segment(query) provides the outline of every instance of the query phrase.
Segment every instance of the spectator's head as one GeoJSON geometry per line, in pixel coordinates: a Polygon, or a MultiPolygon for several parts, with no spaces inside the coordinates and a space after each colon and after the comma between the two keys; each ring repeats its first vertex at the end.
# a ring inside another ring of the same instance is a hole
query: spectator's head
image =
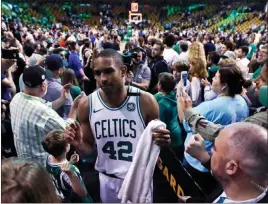
{"type": "Polygon", "coordinates": [[[46,57],[45,62],[45,67],[47,70],[47,77],[49,78],[53,77],[51,78],[59,78],[63,68],[63,61],[60,55],[56,54],[52,54],[52,55],[46,57]],[[51,77],[48,73],[52,72],[52,76],[51,77]]]}
{"type": "Polygon", "coordinates": [[[213,174],[217,179],[223,187],[224,190],[230,186],[242,186],[251,188],[255,186],[258,189],[257,185],[262,186],[266,188],[267,184],[268,168],[268,164],[267,160],[268,156],[267,139],[267,131],[262,127],[252,123],[239,122],[241,123],[235,123],[227,126],[220,132],[218,136],[215,140],[214,146],[212,149],[211,165],[211,169],[213,174]]]}
{"type": "Polygon", "coordinates": [[[52,131],[45,136],[43,142],[42,140],[42,145],[45,151],[47,152],[54,157],[59,159],[63,159],[66,158],[66,154],[68,153],[70,149],[70,145],[68,144],[64,138],[64,132],[61,130],[56,130],[52,131]]]}
{"type": "Polygon", "coordinates": [[[219,64],[219,68],[220,67],[218,71],[213,79],[212,85],[212,89],[215,93],[220,94],[224,94],[222,95],[233,97],[237,94],[241,94],[243,85],[244,85],[245,81],[245,80],[239,67],[237,66],[235,61],[230,59],[224,59],[226,60],[222,60],[219,64]]]}
{"type": "Polygon", "coordinates": [[[222,43],[220,53],[221,55],[225,55],[223,54],[227,51],[234,51],[234,44],[232,42],[226,41],[222,43]]]}
{"type": "Polygon", "coordinates": [[[249,49],[247,46],[242,46],[240,47],[239,47],[237,51],[239,51],[237,53],[237,57],[241,59],[246,57],[248,53],[249,49]]]}
{"type": "Polygon", "coordinates": [[[260,48],[260,49],[258,53],[258,55],[257,62],[262,65],[268,58],[268,44],[264,45],[260,48]]]}
{"type": "Polygon", "coordinates": [[[180,48],[181,52],[187,52],[188,50],[188,43],[185,41],[181,42],[180,43],[180,48]]]}
{"type": "Polygon", "coordinates": [[[216,44],[220,43],[220,39],[217,35],[214,39],[214,40],[216,44]]]}
{"type": "Polygon", "coordinates": [[[24,70],[23,77],[23,81],[25,85],[24,90],[25,93],[33,96],[40,97],[42,98],[47,92],[47,85],[46,76],[45,78],[46,73],[44,69],[40,66],[36,65],[28,68],[24,70]]]}
{"type": "Polygon", "coordinates": [[[142,47],[143,47],[145,39],[144,41],[144,37],[140,36],[138,39],[139,46],[142,47]]]}
{"type": "Polygon", "coordinates": [[[153,48],[152,49],[152,57],[155,58],[162,56],[164,51],[164,44],[162,42],[158,41],[157,40],[154,44],[153,48]]]}
{"type": "Polygon", "coordinates": [[[251,60],[248,65],[249,71],[249,73],[254,73],[260,66],[260,65],[257,61],[257,59],[253,60],[251,60]]]}
{"type": "Polygon", "coordinates": [[[91,42],[88,40],[87,39],[84,43],[84,46],[87,48],[91,48],[91,42]]]}
{"type": "Polygon", "coordinates": [[[253,43],[255,39],[255,35],[250,35],[248,38],[248,43],[251,44],[253,43]]]}
{"type": "Polygon", "coordinates": [[[190,67],[189,63],[186,61],[179,61],[177,62],[172,66],[173,70],[173,75],[175,79],[177,82],[180,81],[181,77],[181,73],[182,71],[186,71],[188,72],[190,67]]]}
{"type": "Polygon", "coordinates": [[[36,163],[29,161],[22,161],[16,158],[10,158],[2,161],[1,174],[2,172],[1,185],[1,201],[5,203],[59,203],[60,200],[56,193],[55,187],[49,174],[42,166],[36,163]]]}
{"type": "Polygon", "coordinates": [[[148,39],[148,46],[152,48],[157,40],[155,38],[151,37],[149,38],[148,39]]]}
{"type": "Polygon", "coordinates": [[[264,64],[262,69],[261,74],[255,81],[256,85],[256,90],[255,94],[258,95],[259,95],[259,89],[263,86],[268,85],[268,60],[267,58],[264,64]]]}
{"type": "Polygon", "coordinates": [[[202,79],[202,78],[206,78],[208,77],[208,73],[206,67],[206,61],[201,58],[191,58],[191,60],[189,60],[190,66],[190,70],[189,70],[191,77],[196,77],[202,79]]]}
{"type": "Polygon", "coordinates": [[[69,51],[76,51],[78,48],[78,46],[76,42],[74,41],[66,41],[66,46],[68,47],[69,51]]]}
{"type": "Polygon", "coordinates": [[[196,41],[194,42],[190,45],[189,52],[189,61],[190,61],[195,58],[199,58],[206,62],[206,59],[204,47],[202,43],[196,41]]]}
{"type": "Polygon", "coordinates": [[[164,43],[168,48],[172,48],[174,44],[176,39],[175,38],[173,34],[168,34],[164,39],[164,43]]]}
{"type": "Polygon", "coordinates": [[[74,71],[71,69],[65,69],[62,73],[61,78],[62,84],[63,86],[70,83],[70,84],[78,86],[78,84],[74,71]]]}
{"type": "Polygon", "coordinates": [[[119,90],[123,89],[125,82],[125,80],[127,69],[123,62],[122,56],[116,51],[112,49],[107,49],[100,52],[97,57],[94,61],[94,73],[97,84],[99,88],[101,88],[104,93],[109,96],[113,94],[117,94],[119,90]]]}
{"type": "Polygon", "coordinates": [[[30,44],[25,44],[23,47],[24,52],[27,57],[31,57],[35,50],[34,47],[34,45],[30,44]]]}
{"type": "Polygon", "coordinates": [[[208,53],[207,62],[208,66],[218,65],[220,58],[219,54],[215,51],[210,52],[208,53]]]}
{"type": "Polygon", "coordinates": [[[159,74],[158,83],[157,88],[158,86],[158,91],[163,93],[165,94],[169,93],[174,90],[175,86],[176,86],[176,82],[174,76],[172,74],[165,72],[159,74]]]}
{"type": "Polygon", "coordinates": [[[134,48],[134,44],[132,42],[128,42],[127,44],[126,42],[125,49],[126,50],[132,50],[134,48]]]}

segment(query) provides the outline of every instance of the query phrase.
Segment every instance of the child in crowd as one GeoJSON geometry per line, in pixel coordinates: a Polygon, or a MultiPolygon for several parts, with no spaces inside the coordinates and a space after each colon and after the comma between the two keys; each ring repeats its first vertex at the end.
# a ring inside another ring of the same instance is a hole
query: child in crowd
{"type": "MultiPolygon", "coordinates": [[[[42,143],[44,149],[50,154],[47,159],[46,166],[47,171],[51,174],[53,181],[59,195],[63,198],[63,202],[75,202],[92,203],[92,199],[88,194],[86,188],[79,171],[77,167],[74,166],[71,162],[67,161],[66,156],[70,149],[70,146],[64,139],[63,131],[59,130],[55,130],[50,132],[44,139],[42,143]]],[[[71,160],[78,162],[79,159],[77,154],[72,155],[71,160]]]]}
{"type": "Polygon", "coordinates": [[[70,69],[65,69],[62,74],[62,84],[63,86],[69,83],[73,85],[72,86],[70,90],[70,93],[73,99],[73,100],[82,93],[81,89],[78,84],[77,79],[76,79],[74,71],[70,69]]]}

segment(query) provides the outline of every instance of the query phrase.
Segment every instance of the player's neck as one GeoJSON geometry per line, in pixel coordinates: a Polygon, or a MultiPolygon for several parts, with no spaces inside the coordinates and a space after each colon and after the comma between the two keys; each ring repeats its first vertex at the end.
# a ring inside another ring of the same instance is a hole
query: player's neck
{"type": "Polygon", "coordinates": [[[127,96],[127,88],[123,86],[121,86],[123,87],[119,89],[115,92],[109,94],[102,92],[104,91],[99,92],[101,93],[101,96],[103,100],[108,106],[113,107],[119,107],[123,103],[127,96]]]}

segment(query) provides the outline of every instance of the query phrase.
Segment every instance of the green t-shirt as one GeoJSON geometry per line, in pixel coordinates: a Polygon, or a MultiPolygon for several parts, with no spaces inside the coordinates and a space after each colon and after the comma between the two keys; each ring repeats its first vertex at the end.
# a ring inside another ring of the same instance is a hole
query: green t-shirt
{"type": "Polygon", "coordinates": [[[70,93],[73,99],[73,100],[78,96],[82,93],[80,92],[82,92],[80,87],[79,86],[75,86],[73,84],[70,90],[70,93]]]}
{"type": "Polygon", "coordinates": [[[253,80],[257,79],[260,75],[262,70],[262,66],[260,66],[253,74],[253,78],[252,76],[253,80]]]}
{"type": "MultiPolygon", "coordinates": [[[[60,167],[58,164],[54,164],[50,162],[50,157],[52,156],[48,156],[46,163],[46,169],[50,174],[57,191],[57,194],[64,199],[65,202],[72,202],[79,203],[77,202],[88,203],[93,203],[92,199],[88,194],[84,197],[79,197],[73,190],[69,178],[66,173],[62,172],[60,167]]],[[[79,170],[78,168],[69,162],[70,165],[72,170],[79,179],[80,181],[81,186],[87,191],[84,183],[79,170]]]]}
{"type": "Polygon", "coordinates": [[[250,61],[251,59],[253,55],[253,54],[257,52],[257,46],[253,43],[249,45],[249,51],[247,55],[247,57],[250,61]]]}
{"type": "Polygon", "coordinates": [[[180,48],[178,44],[177,44],[173,46],[173,48],[179,55],[180,53],[180,48]]]}

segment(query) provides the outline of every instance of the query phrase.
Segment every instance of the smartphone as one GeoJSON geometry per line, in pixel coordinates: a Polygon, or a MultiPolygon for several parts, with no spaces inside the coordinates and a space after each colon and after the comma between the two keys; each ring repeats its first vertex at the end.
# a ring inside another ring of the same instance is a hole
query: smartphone
{"type": "Polygon", "coordinates": [[[1,49],[2,53],[2,54],[1,58],[6,59],[18,59],[19,57],[19,50],[11,49],[13,50],[9,49],[1,49]]]}
{"type": "Polygon", "coordinates": [[[187,83],[188,76],[188,72],[186,71],[182,71],[181,74],[181,78],[183,86],[184,87],[186,87],[187,83]]]}

